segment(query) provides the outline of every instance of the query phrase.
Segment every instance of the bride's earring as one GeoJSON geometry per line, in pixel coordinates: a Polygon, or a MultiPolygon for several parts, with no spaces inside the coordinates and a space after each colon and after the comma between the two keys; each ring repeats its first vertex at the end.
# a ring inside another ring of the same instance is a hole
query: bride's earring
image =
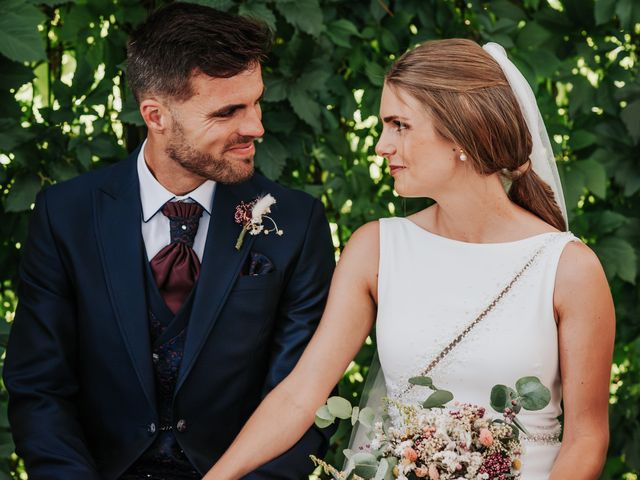
{"type": "Polygon", "coordinates": [[[468,157],[467,156],[464,152],[464,150],[460,149],[459,159],[464,162],[465,161],[466,161],[468,157]]]}

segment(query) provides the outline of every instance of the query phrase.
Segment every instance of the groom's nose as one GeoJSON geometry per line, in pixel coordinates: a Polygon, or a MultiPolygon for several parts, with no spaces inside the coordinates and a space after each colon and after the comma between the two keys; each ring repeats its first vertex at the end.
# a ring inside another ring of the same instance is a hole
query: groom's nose
{"type": "Polygon", "coordinates": [[[242,136],[250,137],[259,138],[263,136],[265,132],[262,122],[262,118],[260,106],[258,104],[256,107],[248,110],[247,113],[243,119],[240,130],[238,133],[242,136]]]}

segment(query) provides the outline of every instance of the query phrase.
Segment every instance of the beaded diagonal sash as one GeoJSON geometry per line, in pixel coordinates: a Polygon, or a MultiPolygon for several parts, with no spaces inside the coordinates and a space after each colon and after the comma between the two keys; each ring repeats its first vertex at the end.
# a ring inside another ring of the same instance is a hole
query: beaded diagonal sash
{"type": "MultiPolygon", "coordinates": [[[[478,316],[471,322],[450,342],[440,351],[420,374],[419,376],[426,376],[475,328],[481,321],[485,319],[488,315],[505,297],[533,264],[540,255],[552,241],[558,237],[554,235],[540,246],[523,266],[510,281],[478,316]]],[[[405,395],[416,385],[410,384],[401,392],[400,397],[405,395]]]]}

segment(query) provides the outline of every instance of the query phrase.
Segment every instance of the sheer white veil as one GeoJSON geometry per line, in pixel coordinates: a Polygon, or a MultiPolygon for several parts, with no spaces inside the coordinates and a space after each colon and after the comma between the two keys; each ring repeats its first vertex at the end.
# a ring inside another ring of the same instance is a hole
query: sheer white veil
{"type": "Polygon", "coordinates": [[[532,138],[533,146],[530,158],[532,168],[537,175],[550,186],[554,193],[555,199],[561,211],[566,224],[569,225],[563,191],[555,159],[547,131],[533,92],[528,82],[519,70],[509,59],[504,48],[497,43],[491,42],[484,45],[483,49],[499,64],[509,83],[519,104],[532,138]]]}
{"type": "MultiPolygon", "coordinates": [[[[520,71],[509,59],[504,48],[499,44],[491,42],[483,46],[484,50],[491,55],[501,67],[512,89],[519,104],[532,138],[533,145],[530,157],[531,167],[537,175],[551,187],[566,224],[568,225],[567,212],[562,187],[549,137],[531,87],[520,71]]],[[[360,401],[360,410],[368,406],[379,414],[382,410],[383,400],[387,393],[384,375],[376,353],[373,359],[360,401]]],[[[369,429],[358,423],[354,428],[351,435],[348,450],[355,452],[362,448],[367,449],[369,429]]]]}

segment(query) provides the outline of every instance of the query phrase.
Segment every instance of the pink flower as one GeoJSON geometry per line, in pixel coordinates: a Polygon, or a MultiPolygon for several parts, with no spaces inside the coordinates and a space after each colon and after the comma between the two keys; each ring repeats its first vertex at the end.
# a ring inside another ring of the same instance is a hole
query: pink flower
{"type": "Polygon", "coordinates": [[[492,445],[493,443],[493,437],[491,432],[486,428],[482,428],[480,431],[479,437],[479,441],[483,446],[488,447],[492,445]]]}
{"type": "Polygon", "coordinates": [[[434,464],[430,464],[428,470],[428,472],[430,480],[439,480],[439,477],[440,479],[439,473],[435,465],[434,464]]]}
{"type": "Polygon", "coordinates": [[[407,459],[410,462],[414,462],[417,460],[418,456],[417,452],[412,448],[408,447],[404,449],[403,453],[403,457],[407,459]]]}
{"type": "Polygon", "coordinates": [[[415,475],[419,478],[423,478],[428,476],[426,475],[429,475],[429,472],[427,468],[423,467],[419,467],[414,470],[415,475]]]}

